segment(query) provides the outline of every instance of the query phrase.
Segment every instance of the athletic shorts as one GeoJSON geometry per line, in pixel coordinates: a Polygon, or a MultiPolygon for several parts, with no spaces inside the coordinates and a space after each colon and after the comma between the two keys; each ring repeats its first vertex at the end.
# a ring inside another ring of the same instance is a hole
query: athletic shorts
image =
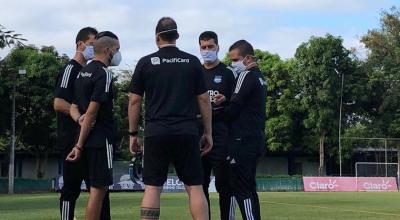
{"type": "Polygon", "coordinates": [[[88,181],[88,185],[92,187],[107,187],[113,184],[113,145],[106,142],[105,143],[104,147],[98,148],[93,148],[87,147],[83,150],[81,159],[84,160],[84,164],[87,174],[88,181]]]}
{"type": "Polygon", "coordinates": [[[168,169],[170,162],[174,164],[177,175],[184,184],[189,186],[196,185],[202,185],[203,179],[202,168],[200,158],[200,154],[199,137],[194,135],[164,135],[160,136],[145,137],[144,156],[144,160],[143,181],[145,185],[156,186],[162,186],[167,179],[168,169]]]}

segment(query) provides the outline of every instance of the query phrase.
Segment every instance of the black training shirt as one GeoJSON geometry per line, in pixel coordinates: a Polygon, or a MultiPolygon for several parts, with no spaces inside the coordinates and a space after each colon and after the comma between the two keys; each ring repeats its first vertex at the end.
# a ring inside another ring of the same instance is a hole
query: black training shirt
{"type": "Polygon", "coordinates": [[[145,136],[172,135],[197,135],[198,131],[196,119],[197,107],[197,96],[206,92],[203,73],[201,64],[197,57],[182,51],[173,46],[167,46],[152,54],[141,58],[137,64],[131,81],[130,92],[141,96],[145,95],[145,136]]]}
{"type": "Polygon", "coordinates": [[[212,123],[213,139],[214,144],[211,152],[206,156],[216,156],[225,158],[228,138],[229,136],[228,124],[220,115],[225,107],[229,104],[229,100],[231,99],[231,95],[235,86],[235,78],[233,72],[224,64],[221,61],[218,65],[210,69],[208,69],[203,66],[204,76],[207,89],[210,97],[210,101],[212,105],[213,113],[212,123]],[[226,101],[218,105],[215,102],[215,96],[220,93],[226,97],[226,101]]]}
{"type": "MultiPolygon", "coordinates": [[[[71,103],[73,96],[73,88],[74,82],[78,74],[82,67],[77,61],[71,59],[63,68],[57,75],[55,91],[54,92],[55,98],[60,98],[65,100],[66,102],[71,103]]],[[[70,116],[60,112],[57,112],[57,150],[64,150],[70,148],[74,145],[75,138],[77,131],[78,125],[70,116]]]]}
{"type": "Polygon", "coordinates": [[[91,101],[96,102],[100,104],[100,107],[98,111],[94,127],[92,129],[83,147],[90,147],[97,148],[104,147],[106,143],[111,144],[114,142],[115,136],[115,132],[113,114],[113,91],[112,72],[107,69],[106,65],[99,61],[94,60],[86,66],[80,71],[76,80],[75,81],[75,91],[73,101],[74,104],[78,105],[79,111],[81,114],[85,114],[91,101]]]}
{"type": "Polygon", "coordinates": [[[231,138],[250,137],[265,137],[266,106],[266,82],[262,73],[257,67],[254,67],[239,74],[234,92],[230,101],[230,105],[227,109],[231,117],[231,138]]]}

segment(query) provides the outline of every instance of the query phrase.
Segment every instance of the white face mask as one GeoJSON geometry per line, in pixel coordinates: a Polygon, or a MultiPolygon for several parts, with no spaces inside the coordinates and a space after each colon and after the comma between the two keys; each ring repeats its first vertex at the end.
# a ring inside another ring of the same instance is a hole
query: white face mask
{"type": "Polygon", "coordinates": [[[93,59],[94,55],[94,47],[91,45],[85,45],[85,47],[84,51],[76,51],[80,53],[84,56],[84,57],[86,61],[93,59]]]}
{"type": "Polygon", "coordinates": [[[205,63],[212,63],[218,59],[217,52],[218,51],[208,50],[200,50],[201,55],[205,63]]]}
{"type": "Polygon", "coordinates": [[[110,62],[110,66],[118,66],[120,63],[122,59],[122,55],[121,55],[120,51],[117,51],[112,57],[110,62]]]}
{"type": "Polygon", "coordinates": [[[231,63],[232,69],[234,72],[238,75],[244,71],[246,70],[246,66],[244,64],[244,58],[243,60],[234,62],[231,63]]]}

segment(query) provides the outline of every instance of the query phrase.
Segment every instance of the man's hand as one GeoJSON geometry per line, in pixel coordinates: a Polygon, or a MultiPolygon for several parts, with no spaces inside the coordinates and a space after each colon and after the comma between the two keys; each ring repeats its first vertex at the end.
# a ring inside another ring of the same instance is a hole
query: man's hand
{"type": "Polygon", "coordinates": [[[75,146],[68,155],[66,159],[68,161],[72,162],[76,162],[81,156],[81,152],[82,154],[81,150],[83,149],[75,146]]]}
{"type": "Polygon", "coordinates": [[[138,140],[137,136],[130,136],[130,140],[129,149],[132,155],[134,155],[138,150],[139,152],[139,147],[138,140]]]}
{"type": "Polygon", "coordinates": [[[214,96],[215,104],[218,105],[219,105],[226,101],[226,97],[222,94],[218,94],[214,96]]]}
{"type": "Polygon", "coordinates": [[[84,120],[86,114],[81,115],[78,119],[78,122],[81,127],[84,120]]]}
{"type": "MultiPolygon", "coordinates": [[[[85,115],[87,114],[84,114],[80,116],[78,120],[79,125],[82,126],[83,122],[85,118],[85,115]]],[[[96,121],[93,121],[91,125],[91,128],[94,128],[96,121]]]]}
{"type": "Polygon", "coordinates": [[[203,134],[202,138],[201,136],[201,142],[200,140],[201,146],[201,156],[202,156],[210,152],[212,148],[213,144],[212,135],[210,134],[203,134]]]}

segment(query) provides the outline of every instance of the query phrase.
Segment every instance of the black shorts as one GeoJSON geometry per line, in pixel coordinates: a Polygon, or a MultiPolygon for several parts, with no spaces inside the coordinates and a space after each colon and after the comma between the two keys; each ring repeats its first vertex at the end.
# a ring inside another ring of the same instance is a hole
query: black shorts
{"type": "Polygon", "coordinates": [[[113,184],[113,145],[106,142],[104,146],[99,148],[93,148],[87,147],[83,150],[81,159],[82,159],[87,173],[88,185],[94,187],[106,187],[113,184]]]}
{"type": "Polygon", "coordinates": [[[165,135],[161,136],[153,136],[145,138],[144,157],[143,181],[145,185],[156,186],[162,186],[167,178],[169,163],[173,162],[178,177],[184,184],[189,186],[196,185],[202,185],[203,180],[202,169],[200,158],[200,154],[199,137],[194,135],[165,135]]]}

